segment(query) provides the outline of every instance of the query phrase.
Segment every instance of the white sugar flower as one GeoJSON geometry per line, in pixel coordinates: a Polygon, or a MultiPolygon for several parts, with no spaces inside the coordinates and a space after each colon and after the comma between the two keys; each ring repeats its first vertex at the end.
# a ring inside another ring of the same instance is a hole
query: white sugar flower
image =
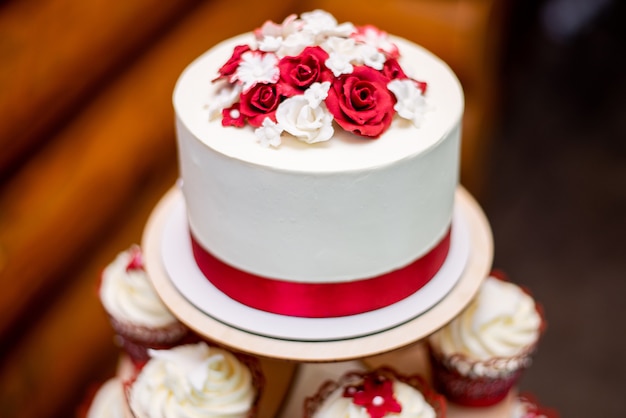
{"type": "Polygon", "coordinates": [[[321,38],[329,36],[337,36],[348,37],[355,31],[355,27],[350,23],[344,23],[338,26],[336,19],[330,13],[320,10],[315,10],[311,12],[301,14],[301,17],[304,22],[303,29],[312,33],[318,38],[321,38]]]}
{"type": "Polygon", "coordinates": [[[333,36],[328,38],[324,41],[322,45],[323,49],[329,53],[334,53],[341,54],[347,56],[353,56],[355,49],[355,40],[351,38],[346,38],[333,36]]]}
{"type": "Polygon", "coordinates": [[[291,34],[300,30],[303,24],[303,22],[297,18],[297,14],[292,14],[285,18],[281,24],[277,24],[269,20],[264,23],[261,28],[257,29],[254,33],[256,38],[260,40],[267,36],[284,38],[291,34]]]}
{"type": "Polygon", "coordinates": [[[279,80],[280,74],[278,66],[278,58],[273,53],[263,53],[256,51],[249,51],[242,54],[240,63],[235,73],[231,78],[231,82],[238,80],[243,84],[242,89],[244,94],[258,83],[275,83],[279,80]]]}
{"type": "Polygon", "coordinates": [[[390,39],[387,33],[371,25],[366,25],[368,26],[360,27],[356,33],[351,36],[360,42],[371,46],[386,53],[390,56],[397,57],[398,53],[398,48],[390,39]]]}
{"type": "Polygon", "coordinates": [[[283,40],[282,36],[266,36],[259,40],[258,43],[259,50],[266,52],[275,52],[279,50],[282,46],[283,40]]]}
{"type": "Polygon", "coordinates": [[[238,84],[231,84],[224,82],[224,85],[219,88],[211,100],[207,107],[208,108],[209,120],[213,120],[221,114],[222,109],[230,107],[237,101],[242,90],[242,86],[238,84]]]}
{"type": "Polygon", "coordinates": [[[424,114],[427,108],[426,101],[424,96],[421,91],[411,79],[396,79],[388,83],[387,87],[395,96],[397,101],[394,107],[400,117],[411,120],[415,126],[419,127],[423,119],[424,114]]]}
{"type": "Polygon", "coordinates": [[[296,56],[300,54],[307,46],[311,46],[315,44],[315,39],[314,35],[310,32],[304,31],[296,32],[286,37],[283,41],[280,49],[277,54],[281,57],[286,56],[296,56]]]}
{"type": "Polygon", "coordinates": [[[280,136],[283,130],[280,125],[274,122],[269,118],[265,118],[261,126],[256,128],[254,132],[259,142],[262,146],[267,147],[271,146],[276,147],[280,146],[281,142],[280,136]]]}
{"type": "Polygon", "coordinates": [[[287,99],[278,106],[276,113],[276,118],[279,124],[284,130],[298,139],[309,144],[329,140],[332,136],[334,132],[332,125],[333,117],[323,103],[315,107],[311,106],[308,99],[303,95],[298,95],[287,99]]]}
{"type": "Polygon", "coordinates": [[[357,53],[360,57],[360,61],[366,65],[377,70],[381,70],[383,69],[386,58],[384,54],[374,47],[370,45],[362,44],[357,49],[357,53]]]}
{"type": "Polygon", "coordinates": [[[336,78],[342,74],[349,74],[353,72],[353,66],[351,62],[352,57],[351,56],[333,52],[329,54],[329,58],[325,62],[326,67],[330,69],[333,73],[336,78]]]}
{"type": "Polygon", "coordinates": [[[328,96],[328,92],[330,88],[330,81],[320,83],[318,82],[312,84],[304,93],[304,97],[307,99],[309,106],[313,108],[317,108],[326,98],[328,96]]]}
{"type": "Polygon", "coordinates": [[[302,13],[301,17],[304,22],[303,29],[311,32],[317,34],[334,29],[337,25],[336,19],[329,13],[319,9],[310,12],[302,13]]]}
{"type": "Polygon", "coordinates": [[[349,22],[345,22],[335,27],[333,31],[328,34],[330,35],[346,37],[347,37],[354,33],[356,29],[355,28],[353,24],[349,22]]]}

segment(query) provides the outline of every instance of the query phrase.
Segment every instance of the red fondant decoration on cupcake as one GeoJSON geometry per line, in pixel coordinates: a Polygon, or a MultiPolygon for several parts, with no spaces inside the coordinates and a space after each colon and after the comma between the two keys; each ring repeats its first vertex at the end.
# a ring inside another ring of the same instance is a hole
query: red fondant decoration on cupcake
{"type": "Polygon", "coordinates": [[[307,418],[346,416],[356,413],[360,416],[366,416],[373,418],[416,416],[432,416],[436,418],[445,418],[447,408],[445,398],[433,390],[423,377],[416,375],[403,375],[388,367],[383,367],[370,371],[355,371],[345,373],[336,380],[330,380],[323,383],[313,395],[305,399],[302,417],[307,418]]]}
{"type": "Polygon", "coordinates": [[[130,253],[130,259],[126,267],[126,272],[133,270],[144,270],[144,265],[143,260],[142,253],[141,249],[137,246],[132,246],[129,251],[130,253]]]}
{"type": "Polygon", "coordinates": [[[369,375],[365,377],[362,385],[356,386],[348,386],[345,390],[343,396],[352,398],[354,404],[365,407],[371,418],[383,418],[389,413],[398,413],[402,411],[402,407],[394,396],[393,389],[393,384],[391,380],[386,379],[381,376],[369,375]]]}

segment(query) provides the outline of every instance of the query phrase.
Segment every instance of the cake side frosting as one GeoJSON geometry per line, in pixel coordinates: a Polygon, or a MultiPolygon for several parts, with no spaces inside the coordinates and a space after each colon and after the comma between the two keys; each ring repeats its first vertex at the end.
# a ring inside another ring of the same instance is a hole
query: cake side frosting
{"type": "Polygon", "coordinates": [[[212,81],[238,45],[254,44],[256,38],[250,33],[222,42],[197,59],[181,75],[174,94],[181,173],[191,232],[200,245],[216,257],[240,270],[264,277],[301,282],[322,283],[357,280],[376,276],[404,267],[426,253],[442,240],[450,226],[458,177],[459,155],[463,98],[459,82],[446,65],[424,49],[403,39],[391,37],[399,52],[398,60],[405,72],[428,83],[426,95],[428,110],[419,126],[404,119],[394,119],[389,128],[375,139],[366,139],[337,128],[329,141],[308,144],[288,136],[282,139],[279,149],[260,146],[252,127],[224,127],[220,120],[209,120],[209,106],[219,87],[212,81]]]}

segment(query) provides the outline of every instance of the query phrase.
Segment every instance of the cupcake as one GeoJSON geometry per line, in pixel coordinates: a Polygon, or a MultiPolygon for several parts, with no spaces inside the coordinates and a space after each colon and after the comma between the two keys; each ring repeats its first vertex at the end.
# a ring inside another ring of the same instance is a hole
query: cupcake
{"type": "Polygon", "coordinates": [[[79,416],[86,418],[125,418],[125,399],[122,381],[119,378],[115,377],[108,380],[101,386],[98,389],[90,403],[86,413],[80,413],[79,416]]]}
{"type": "Polygon", "coordinates": [[[330,381],[325,383],[314,396],[306,399],[304,409],[304,418],[381,418],[385,417],[406,418],[438,418],[445,417],[445,399],[433,391],[421,377],[415,375],[411,376],[403,376],[388,368],[380,368],[370,372],[353,372],[345,374],[337,381],[330,381]]]}
{"type": "Polygon", "coordinates": [[[239,358],[229,351],[200,342],[192,344],[180,345],[168,350],[149,350],[150,359],[128,385],[127,394],[129,406],[135,418],[201,417],[210,418],[252,418],[256,416],[256,407],[262,383],[259,364],[248,358],[239,358]]]}
{"type": "Polygon", "coordinates": [[[173,316],[156,293],[144,269],[141,249],[137,246],[133,246],[120,254],[102,272],[99,290],[99,296],[102,304],[109,317],[121,345],[137,365],[141,365],[148,359],[147,348],[169,348],[180,342],[187,333],[187,328],[173,316]]]}
{"type": "Polygon", "coordinates": [[[512,283],[493,274],[482,283],[477,295],[462,313],[428,339],[432,362],[435,388],[445,395],[450,401],[466,406],[487,406],[495,404],[504,399],[526,368],[530,365],[532,355],[545,326],[541,310],[529,293],[512,283]]]}

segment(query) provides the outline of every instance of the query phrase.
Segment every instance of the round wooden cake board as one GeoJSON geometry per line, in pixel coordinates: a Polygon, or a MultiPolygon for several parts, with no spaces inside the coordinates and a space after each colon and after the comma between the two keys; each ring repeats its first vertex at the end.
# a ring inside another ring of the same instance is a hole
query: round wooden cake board
{"type": "Polygon", "coordinates": [[[230,325],[214,318],[193,304],[180,292],[171,279],[163,262],[162,245],[164,230],[174,203],[181,199],[181,192],[176,187],[167,193],[155,208],[147,223],[142,240],[146,269],[158,294],[174,315],[196,332],[215,342],[233,350],[259,356],[301,362],[331,362],[365,358],[404,347],[422,339],[449,322],[468,304],[491,269],[493,257],[493,240],[489,224],[479,205],[465,189],[459,187],[456,194],[456,209],[462,212],[469,234],[469,253],[461,275],[450,290],[433,306],[416,317],[389,329],[361,336],[323,341],[291,340],[253,333],[230,325]]]}

